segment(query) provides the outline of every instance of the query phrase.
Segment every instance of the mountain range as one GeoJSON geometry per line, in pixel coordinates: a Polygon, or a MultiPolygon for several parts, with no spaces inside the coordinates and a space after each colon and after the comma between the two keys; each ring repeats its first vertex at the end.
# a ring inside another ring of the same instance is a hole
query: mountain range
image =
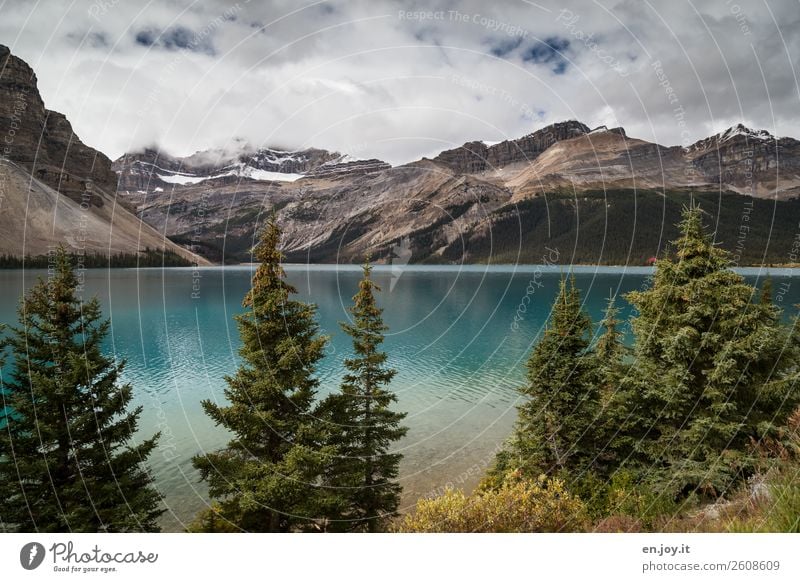
{"type": "Polygon", "coordinates": [[[732,251],[738,264],[794,263],[793,242],[800,220],[800,141],[737,125],[686,147],[665,146],[628,136],[623,128],[590,127],[574,119],[553,124],[516,139],[497,142],[472,141],[429,158],[394,167],[384,162],[311,147],[299,150],[258,146],[239,140],[185,157],[175,157],[154,147],[126,154],[113,162],[81,142],[64,116],[44,108],[31,67],[0,46],[0,135],[14,131],[12,145],[3,149],[0,254],[40,253],[55,239],[68,239],[75,222],[91,217],[91,248],[135,251],[146,246],[166,248],[196,262],[246,262],[256,234],[267,213],[276,212],[285,232],[284,251],[290,261],[360,262],[367,253],[377,262],[480,263],[540,263],[556,249],[560,263],[644,264],[664,250],[684,205],[698,199],[719,244],[732,251]]]}

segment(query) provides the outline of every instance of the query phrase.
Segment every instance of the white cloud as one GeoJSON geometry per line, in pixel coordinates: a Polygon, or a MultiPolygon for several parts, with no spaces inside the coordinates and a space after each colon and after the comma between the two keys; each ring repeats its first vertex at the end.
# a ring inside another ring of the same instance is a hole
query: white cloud
{"type": "Polygon", "coordinates": [[[474,139],[497,140],[520,136],[551,122],[575,117],[590,125],[624,125],[630,135],[671,145],[698,139],[739,121],[783,135],[800,136],[800,94],[795,63],[800,62],[800,13],[794,0],[769,3],[660,3],[629,0],[590,4],[583,2],[518,2],[365,0],[299,3],[287,0],[265,2],[165,1],[144,4],[97,0],[73,3],[66,12],[62,2],[47,0],[33,4],[19,2],[0,4],[0,40],[35,68],[47,107],[64,112],[84,141],[114,157],[141,146],[158,144],[175,155],[226,144],[236,137],[285,148],[322,147],[399,163],[474,139]],[[661,62],[661,77],[651,64],[661,62]]]}

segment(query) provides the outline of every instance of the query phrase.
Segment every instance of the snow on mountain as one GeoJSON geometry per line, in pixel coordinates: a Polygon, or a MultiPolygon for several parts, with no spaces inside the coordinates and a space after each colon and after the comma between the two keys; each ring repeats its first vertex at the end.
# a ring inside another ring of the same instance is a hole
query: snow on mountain
{"type": "Polygon", "coordinates": [[[197,175],[182,173],[163,174],[159,173],[157,175],[160,180],[169,184],[188,185],[200,183],[208,180],[212,180],[231,176],[262,181],[272,181],[293,182],[304,177],[304,174],[279,172],[259,169],[240,162],[227,170],[213,175],[197,175]]]}
{"type": "Polygon", "coordinates": [[[305,177],[305,174],[268,171],[255,168],[248,166],[246,166],[240,170],[237,175],[255,180],[266,181],[274,181],[293,182],[302,178],[305,177]]]}
{"type": "Polygon", "coordinates": [[[719,143],[725,142],[738,136],[743,136],[748,139],[767,140],[772,140],[776,139],[767,130],[753,130],[740,123],[716,135],[719,143]]]}

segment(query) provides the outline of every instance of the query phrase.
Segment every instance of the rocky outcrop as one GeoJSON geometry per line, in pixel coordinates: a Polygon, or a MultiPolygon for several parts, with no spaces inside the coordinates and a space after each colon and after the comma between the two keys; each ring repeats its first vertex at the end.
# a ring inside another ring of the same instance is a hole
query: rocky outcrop
{"type": "Polygon", "coordinates": [[[27,63],[12,54],[6,46],[0,45],[0,137],[2,144],[0,151],[5,158],[22,166],[38,179],[57,191],[80,203],[87,200],[96,205],[102,204],[102,197],[95,193],[96,188],[108,193],[116,192],[116,175],[111,168],[111,161],[103,154],[86,145],[75,135],[69,122],[63,114],[46,109],[38,91],[36,76],[27,63]]]}
{"type": "Polygon", "coordinates": [[[476,173],[485,171],[488,165],[489,147],[486,143],[479,141],[465,143],[465,144],[457,148],[441,152],[434,160],[435,162],[445,166],[459,173],[476,173]]]}
{"type": "Polygon", "coordinates": [[[64,115],[46,109],[37,88],[36,76],[25,62],[11,54],[7,47],[0,46],[0,171],[0,253],[15,256],[46,254],[59,244],[74,253],[94,255],[133,254],[146,249],[171,251],[189,261],[205,265],[208,261],[177,245],[142,221],[116,200],[116,176],[107,157],[81,142],[64,115]]]}
{"type": "Polygon", "coordinates": [[[800,141],[787,137],[778,138],[763,130],[751,130],[740,123],[721,133],[699,141],[686,149],[685,154],[688,161],[703,174],[710,183],[730,187],[742,193],[757,196],[770,196],[787,197],[796,193],[800,188],[800,141]]]}
{"type": "Polygon", "coordinates": [[[391,165],[381,160],[375,158],[363,160],[349,160],[328,162],[306,173],[306,177],[312,178],[333,177],[342,177],[346,176],[351,177],[380,171],[390,169],[391,165]]]}
{"type": "Polygon", "coordinates": [[[573,120],[553,124],[516,140],[510,140],[491,145],[481,142],[469,142],[458,148],[443,152],[436,157],[434,161],[446,166],[459,173],[475,173],[500,168],[518,162],[532,162],[543,152],[556,143],[584,135],[590,132],[589,128],[582,123],[573,120]]]}

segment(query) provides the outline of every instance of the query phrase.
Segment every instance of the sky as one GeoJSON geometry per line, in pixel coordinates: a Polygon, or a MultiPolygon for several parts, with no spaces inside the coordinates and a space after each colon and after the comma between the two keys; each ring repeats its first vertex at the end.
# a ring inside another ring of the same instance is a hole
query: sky
{"type": "Polygon", "coordinates": [[[576,118],[589,126],[625,127],[628,135],[667,145],[686,145],[738,123],[783,136],[800,137],[800,0],[758,1],[550,0],[343,0],[321,1],[289,0],[165,0],[145,2],[114,0],[0,0],[0,41],[34,68],[46,107],[66,114],[81,140],[112,157],[154,146],[177,156],[211,148],[229,148],[241,139],[260,147],[291,149],[317,147],[400,164],[475,140],[496,141],[520,137],[555,122],[576,118]]]}

